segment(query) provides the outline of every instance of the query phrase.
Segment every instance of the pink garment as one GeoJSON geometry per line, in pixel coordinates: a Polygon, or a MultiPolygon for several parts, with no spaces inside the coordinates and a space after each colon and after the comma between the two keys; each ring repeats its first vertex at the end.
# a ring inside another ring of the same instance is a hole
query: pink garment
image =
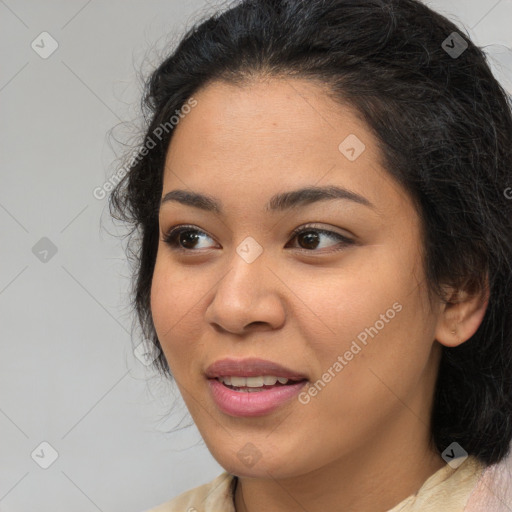
{"type": "Polygon", "coordinates": [[[512,512],[512,452],[505,460],[500,463],[487,467],[482,476],[477,483],[465,507],[464,512],[512,512]]]}

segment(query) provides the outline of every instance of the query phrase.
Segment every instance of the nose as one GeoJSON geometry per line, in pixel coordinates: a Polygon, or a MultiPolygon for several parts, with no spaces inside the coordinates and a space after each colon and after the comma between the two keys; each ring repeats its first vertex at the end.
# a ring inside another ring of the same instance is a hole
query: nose
{"type": "Polygon", "coordinates": [[[216,286],[213,298],[206,310],[206,321],[217,329],[236,334],[244,334],[254,330],[268,330],[279,329],[284,323],[286,316],[285,300],[283,294],[283,283],[271,269],[272,265],[263,252],[256,260],[249,263],[236,253],[231,260],[229,268],[216,286]]]}

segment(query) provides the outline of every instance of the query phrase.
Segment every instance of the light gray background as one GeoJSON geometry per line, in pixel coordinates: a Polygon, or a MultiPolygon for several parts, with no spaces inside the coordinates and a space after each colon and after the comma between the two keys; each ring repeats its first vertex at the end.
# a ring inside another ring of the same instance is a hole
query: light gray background
{"type": "MultiPolygon", "coordinates": [[[[189,25],[213,10],[220,2],[164,0],[51,0],[0,0],[0,143],[1,164],[0,212],[1,256],[0,273],[0,511],[5,512],[107,512],[141,512],[192,487],[208,481],[223,471],[207,451],[195,426],[166,434],[184,418],[190,420],[181,400],[175,414],[166,419],[166,413],[178,394],[134,356],[130,332],[132,321],[128,304],[129,271],[120,239],[107,234],[119,232],[109,223],[107,201],[94,198],[91,192],[115,171],[117,148],[110,146],[106,133],[117,124],[117,136],[126,139],[136,133],[140,91],[139,70],[146,72],[158,61],[158,51],[174,41],[189,25]],[[50,33],[60,46],[50,57],[43,59],[30,46],[44,30],[50,33]],[[35,246],[45,236],[57,249],[56,254],[40,252],[48,246],[35,246]],[[58,458],[45,470],[40,465],[52,461],[52,449],[58,458]]],[[[435,0],[427,3],[466,28],[464,32],[492,55],[494,71],[512,95],[512,0],[435,0]]]]}

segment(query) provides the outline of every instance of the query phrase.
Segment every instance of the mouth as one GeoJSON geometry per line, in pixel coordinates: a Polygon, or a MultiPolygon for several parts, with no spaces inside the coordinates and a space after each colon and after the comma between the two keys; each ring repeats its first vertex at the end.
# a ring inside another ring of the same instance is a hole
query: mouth
{"type": "MultiPolygon", "coordinates": [[[[220,411],[230,416],[239,417],[251,417],[268,415],[277,410],[282,408],[286,405],[291,406],[294,397],[296,398],[308,381],[306,380],[296,381],[291,381],[285,384],[277,383],[271,386],[250,387],[250,386],[235,387],[225,384],[220,379],[214,378],[208,380],[209,384],[210,396],[220,411]]],[[[298,400],[294,400],[298,405],[298,400]]]]}
{"type": "Polygon", "coordinates": [[[255,358],[242,360],[226,359],[220,360],[209,366],[205,373],[209,384],[210,396],[220,411],[231,416],[241,416],[250,417],[267,415],[291,402],[309,381],[305,375],[287,368],[277,363],[255,358]]]}

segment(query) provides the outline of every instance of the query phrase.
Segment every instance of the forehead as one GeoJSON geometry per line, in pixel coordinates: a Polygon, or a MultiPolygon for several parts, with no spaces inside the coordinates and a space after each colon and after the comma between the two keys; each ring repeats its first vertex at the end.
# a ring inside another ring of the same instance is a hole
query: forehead
{"type": "Polygon", "coordinates": [[[267,144],[276,147],[286,145],[291,153],[302,149],[312,151],[320,145],[325,146],[333,141],[342,140],[343,131],[350,132],[366,132],[368,128],[358,119],[356,111],[331,99],[327,86],[303,79],[275,78],[255,80],[239,85],[221,81],[211,83],[194,94],[197,104],[192,111],[181,120],[175,131],[173,139],[176,144],[179,138],[186,136],[188,142],[200,138],[203,143],[213,143],[239,155],[243,151],[251,152],[251,146],[267,144]],[[237,147],[229,146],[234,138],[238,141],[237,147]],[[304,139],[309,140],[308,144],[304,146],[304,139]]]}
{"type": "Polygon", "coordinates": [[[221,197],[229,193],[235,198],[254,196],[262,206],[277,191],[315,185],[338,185],[363,194],[374,204],[382,203],[378,198],[394,192],[403,197],[403,192],[381,165],[382,157],[376,139],[354,109],[331,99],[325,86],[310,81],[286,78],[254,80],[240,86],[225,82],[213,82],[193,95],[198,104],[181,118],[175,129],[168,150],[164,175],[164,194],[172,188],[187,188],[221,197]]]}

